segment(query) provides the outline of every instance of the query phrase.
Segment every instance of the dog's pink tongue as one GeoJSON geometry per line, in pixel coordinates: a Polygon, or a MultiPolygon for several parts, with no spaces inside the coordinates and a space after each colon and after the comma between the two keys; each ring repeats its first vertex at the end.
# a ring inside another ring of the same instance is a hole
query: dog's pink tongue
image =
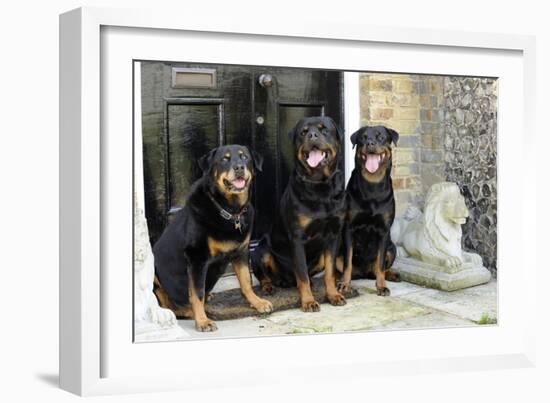
{"type": "Polygon", "coordinates": [[[240,178],[238,179],[234,179],[232,183],[235,188],[240,189],[244,188],[245,184],[245,180],[240,178]]]}
{"type": "Polygon", "coordinates": [[[365,168],[371,173],[373,173],[377,171],[379,167],[380,159],[380,155],[376,154],[367,154],[367,158],[365,164],[365,168]]]}
{"type": "Polygon", "coordinates": [[[308,165],[313,168],[317,167],[324,157],[324,153],[318,150],[311,150],[309,154],[307,160],[308,165]]]}

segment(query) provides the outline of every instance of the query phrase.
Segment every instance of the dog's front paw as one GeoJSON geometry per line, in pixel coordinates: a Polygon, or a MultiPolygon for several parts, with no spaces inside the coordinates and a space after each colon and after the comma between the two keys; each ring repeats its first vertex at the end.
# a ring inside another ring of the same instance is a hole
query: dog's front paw
{"type": "Polygon", "coordinates": [[[380,296],[390,296],[391,292],[389,291],[391,290],[386,287],[382,287],[378,288],[377,286],[377,295],[380,296]]]}
{"type": "Polygon", "coordinates": [[[309,301],[305,301],[301,303],[301,307],[302,311],[307,312],[319,312],[320,310],[320,305],[315,300],[311,300],[309,301]]]}
{"type": "Polygon", "coordinates": [[[346,293],[351,291],[351,286],[349,282],[338,282],[337,284],[337,288],[338,292],[342,293],[346,293]]]}
{"type": "Polygon", "coordinates": [[[259,298],[258,299],[253,305],[253,306],[258,312],[263,313],[271,313],[273,310],[273,306],[271,302],[267,300],[259,298]]]}
{"type": "Polygon", "coordinates": [[[202,332],[212,332],[217,330],[217,326],[215,322],[208,319],[204,320],[195,322],[195,327],[197,331],[202,332]]]}
{"type": "Polygon", "coordinates": [[[342,294],[338,293],[337,293],[329,295],[327,293],[327,298],[331,305],[338,306],[342,306],[346,304],[347,302],[345,298],[342,294]]]}

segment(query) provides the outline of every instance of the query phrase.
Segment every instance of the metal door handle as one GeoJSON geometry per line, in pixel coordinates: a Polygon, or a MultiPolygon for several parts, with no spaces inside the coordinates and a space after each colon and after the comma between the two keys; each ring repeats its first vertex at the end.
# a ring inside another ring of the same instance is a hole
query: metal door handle
{"type": "Polygon", "coordinates": [[[261,74],[258,79],[259,84],[263,87],[266,88],[271,87],[273,84],[273,79],[272,75],[268,74],[261,74]]]}

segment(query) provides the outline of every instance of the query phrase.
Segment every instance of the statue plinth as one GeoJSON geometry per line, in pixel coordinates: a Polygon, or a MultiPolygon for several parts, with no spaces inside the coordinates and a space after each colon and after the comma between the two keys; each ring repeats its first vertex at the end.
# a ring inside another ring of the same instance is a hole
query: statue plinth
{"type": "Polygon", "coordinates": [[[459,267],[449,267],[436,265],[425,262],[409,257],[397,257],[392,267],[393,270],[399,272],[402,280],[427,287],[447,291],[453,291],[486,283],[490,281],[491,277],[490,271],[484,267],[473,263],[465,263],[459,267]]]}

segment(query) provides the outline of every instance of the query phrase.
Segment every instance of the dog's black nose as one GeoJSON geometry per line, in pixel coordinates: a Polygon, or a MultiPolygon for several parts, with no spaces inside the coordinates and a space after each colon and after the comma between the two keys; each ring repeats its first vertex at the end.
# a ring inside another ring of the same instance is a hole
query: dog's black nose
{"type": "Polygon", "coordinates": [[[376,144],[375,140],[371,139],[367,139],[366,144],[368,146],[372,146],[376,145],[376,144]]]}
{"type": "Polygon", "coordinates": [[[308,135],[308,139],[312,140],[320,138],[319,137],[319,133],[318,133],[315,131],[310,131],[309,133],[308,131],[307,137],[308,135]]]}
{"type": "Polygon", "coordinates": [[[237,164],[239,165],[235,165],[234,168],[235,172],[243,172],[245,167],[244,166],[243,164],[237,164]]]}

